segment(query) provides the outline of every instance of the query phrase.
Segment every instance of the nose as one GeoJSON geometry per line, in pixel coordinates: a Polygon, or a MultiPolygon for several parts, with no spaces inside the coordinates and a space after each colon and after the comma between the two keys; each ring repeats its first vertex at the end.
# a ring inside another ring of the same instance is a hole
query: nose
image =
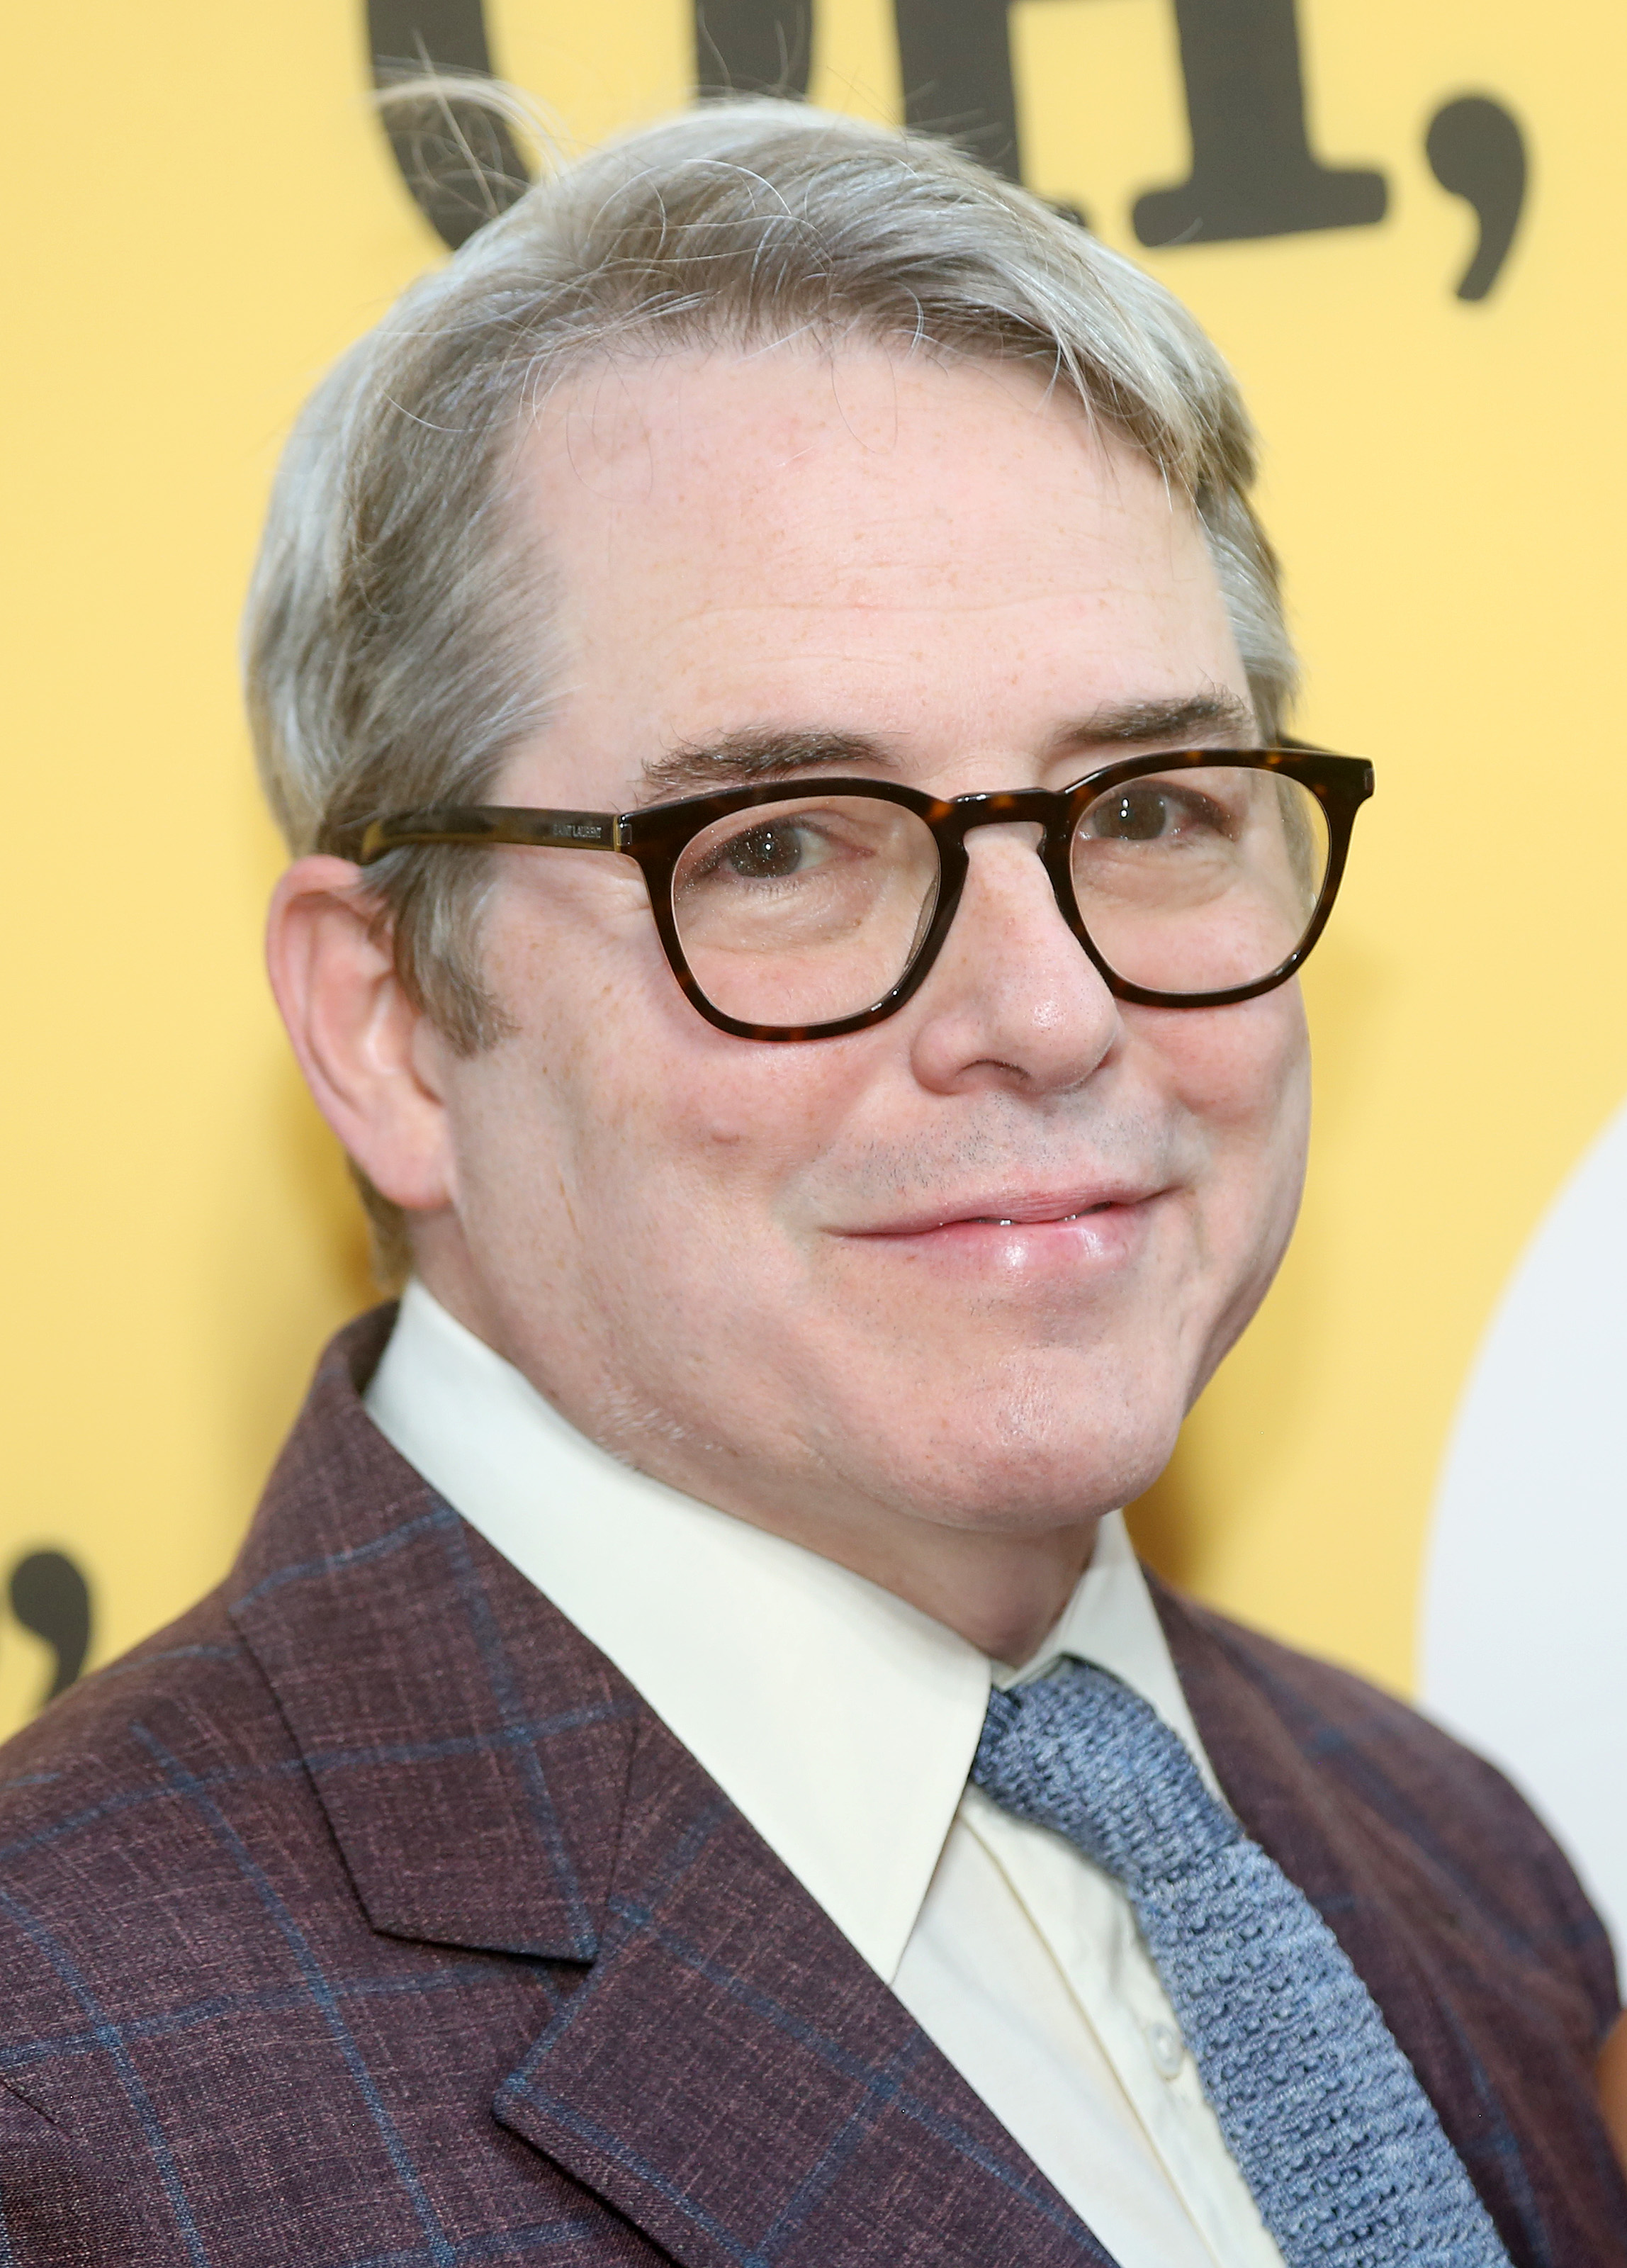
{"type": "Polygon", "coordinates": [[[1122,1042],[1123,1028],[1119,1004],[1063,917],[1048,873],[1035,853],[1040,830],[1030,823],[978,828],[968,836],[968,874],[953,925],[913,1008],[911,1053],[915,1074],[925,1087],[946,1093],[991,1084],[1036,1096],[1076,1089],[1103,1066],[1122,1042]]]}

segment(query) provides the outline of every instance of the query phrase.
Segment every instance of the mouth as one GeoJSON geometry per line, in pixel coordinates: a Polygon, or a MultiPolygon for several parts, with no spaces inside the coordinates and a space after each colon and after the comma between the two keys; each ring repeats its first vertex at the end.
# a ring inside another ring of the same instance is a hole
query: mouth
{"type": "Polygon", "coordinates": [[[961,1231],[989,1230],[1012,1232],[1071,1227],[1139,1212],[1164,1192],[1155,1187],[1118,1186],[1056,1192],[990,1193],[899,1219],[856,1228],[848,1233],[869,1240],[919,1240],[961,1231]]]}
{"type": "Polygon", "coordinates": [[[953,1216],[939,1225],[946,1227],[962,1224],[969,1226],[992,1226],[1005,1228],[1041,1224],[1062,1224],[1087,1219],[1111,1211],[1121,1200],[1105,1199],[1059,1211],[1012,1210],[998,1213],[978,1213],[953,1216]]]}

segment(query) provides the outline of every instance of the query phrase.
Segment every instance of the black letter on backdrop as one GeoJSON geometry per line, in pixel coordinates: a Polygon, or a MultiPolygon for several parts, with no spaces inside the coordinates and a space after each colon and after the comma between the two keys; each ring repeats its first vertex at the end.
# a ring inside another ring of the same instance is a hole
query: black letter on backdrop
{"type": "MultiPolygon", "coordinates": [[[[416,203],[447,245],[454,249],[522,193],[528,184],[528,170],[504,120],[479,106],[453,99],[391,108],[385,122],[397,164],[416,203]]],[[[491,66],[482,0],[368,0],[368,25],[375,85],[384,87],[427,69],[490,77],[491,66]]]]}
{"type": "Polygon", "coordinates": [[[1008,26],[1008,0],[894,0],[894,17],[907,123],[914,129],[963,138],[983,163],[1015,181],[1022,175],[1008,26]]]}
{"type": "MultiPolygon", "coordinates": [[[[1147,245],[1231,240],[1378,222],[1387,208],[1383,175],[1369,170],[1335,170],[1321,166],[1308,148],[1295,0],[1174,0],[1193,151],[1192,172],[1186,183],[1144,195],[1134,209],[1137,238],[1147,245]]],[[[894,0],[907,122],[917,128],[964,136],[987,165],[1017,180],[1023,176],[1010,49],[1007,0],[894,0]]]]}
{"type": "Polygon", "coordinates": [[[1445,105],[1437,114],[1426,136],[1426,155],[1437,179],[1446,190],[1466,199],[1480,222],[1477,247],[1457,287],[1457,296],[1463,300],[1481,300],[1490,292],[1512,243],[1524,201],[1527,171],[1524,141],[1517,122],[1502,106],[1484,97],[1463,97],[1445,105]]]}
{"type": "Polygon", "coordinates": [[[803,98],[807,92],[811,60],[811,0],[694,0],[696,88],[701,98],[727,93],[765,92],[803,98]]]}
{"type": "Polygon", "coordinates": [[[1387,182],[1376,170],[1326,168],[1312,154],[1307,139],[1296,0],[1174,0],[1192,144],[1192,172],[1183,183],[1148,192],[1137,200],[1132,218],[1138,240],[1150,247],[1234,240],[1378,223],[1387,210],[1387,182]]]}
{"type": "Polygon", "coordinates": [[[79,1675],[90,1644],[91,1607],[86,1580],[74,1562],[61,1551],[43,1550],[23,1557],[11,1571],[9,1587],[10,1607],[18,1624],[42,1640],[55,1655],[55,1669],[40,1705],[66,1690],[79,1675]]]}

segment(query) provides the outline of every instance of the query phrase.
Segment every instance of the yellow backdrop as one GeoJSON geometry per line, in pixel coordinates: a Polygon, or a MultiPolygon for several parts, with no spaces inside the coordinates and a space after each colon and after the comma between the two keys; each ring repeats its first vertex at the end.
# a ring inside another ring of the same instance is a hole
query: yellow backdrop
{"type": "MultiPolygon", "coordinates": [[[[1268,442],[1267,514],[1285,553],[1310,684],[1300,729],[1379,764],[1345,900],[1308,979],[1321,1072],[1314,1162],[1299,1240],[1264,1313],[1195,1415],[1174,1471],[1139,1517],[1152,1554],[1224,1607],[1405,1684],[1428,1506],[1454,1403],[1498,1289],[1552,1193],[1627,1087],[1623,855],[1627,783],[1610,702],[1619,595],[1623,11],[1599,0],[1298,0],[1307,130],[1321,166],[1381,177],[1329,191],[1352,224],[1249,238],[1226,222],[1265,94],[1218,82],[1213,36],[1270,46],[1280,77],[1293,0],[1012,0],[1008,26],[1024,173],[1182,293],[1236,363],[1268,442]],[[1441,176],[1506,200],[1520,143],[1530,170],[1512,248],[1483,298],[1457,297],[1478,225],[1441,176]],[[1136,238],[1137,200],[1190,170],[1181,27],[1209,168],[1183,242],[1150,252],[1136,238]]],[[[278,441],[316,374],[441,247],[406,194],[367,101],[370,45],[362,6],[298,0],[257,11],[173,0],[158,15],[89,0],[11,25],[10,350],[4,364],[9,746],[1,847],[9,1075],[4,1577],[29,1565],[0,1622],[0,1725],[32,1710],[72,1638],[70,1559],[91,1587],[93,1660],[116,1653],[219,1577],[325,1335],[369,1297],[363,1240],[340,1167],[284,1057],[259,969],[259,919],[277,850],[254,797],[235,686],[234,622],[278,441]]],[[[676,0],[629,0],[600,14],[559,0],[488,0],[495,63],[543,99],[569,144],[679,103],[693,83],[693,18],[676,0]]],[[[830,105],[900,114],[899,37],[882,0],[818,0],[810,92],[830,105]]],[[[989,8],[900,0],[913,54],[989,8]]]]}

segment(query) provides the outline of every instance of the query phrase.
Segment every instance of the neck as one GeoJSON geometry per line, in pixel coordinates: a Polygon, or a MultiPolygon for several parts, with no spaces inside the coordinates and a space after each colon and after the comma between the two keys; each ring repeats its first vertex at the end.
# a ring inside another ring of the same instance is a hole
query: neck
{"type": "Polygon", "coordinates": [[[720,1506],[851,1570],[945,1625],[995,1661],[1014,1668],[1031,1659],[1058,1621],[1091,1559],[1101,1514],[1094,1513],[1065,1527],[1020,1535],[930,1526],[893,1514],[889,1521],[848,1525],[838,1520],[764,1519],[747,1506],[720,1506]]]}

